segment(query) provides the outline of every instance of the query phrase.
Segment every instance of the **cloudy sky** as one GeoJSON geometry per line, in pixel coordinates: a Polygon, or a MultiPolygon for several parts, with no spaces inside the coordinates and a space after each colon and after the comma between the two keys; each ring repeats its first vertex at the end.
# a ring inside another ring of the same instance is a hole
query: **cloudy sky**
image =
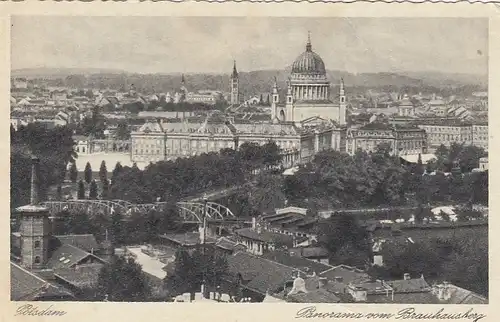
{"type": "Polygon", "coordinates": [[[118,69],[138,73],[207,72],[226,73],[231,70],[233,59],[237,61],[238,69],[244,71],[270,69],[282,69],[290,65],[304,49],[308,31],[311,32],[313,50],[322,57],[328,69],[362,72],[430,71],[487,74],[488,24],[487,19],[443,18],[271,18],[146,17],[91,17],[20,16],[12,18],[12,51],[11,60],[13,69],[42,67],[65,68],[95,68],[118,69]]]}

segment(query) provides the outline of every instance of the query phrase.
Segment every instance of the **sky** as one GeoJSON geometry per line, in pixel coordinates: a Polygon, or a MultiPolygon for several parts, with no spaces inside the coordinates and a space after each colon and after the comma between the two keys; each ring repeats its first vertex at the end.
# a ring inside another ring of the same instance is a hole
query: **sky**
{"type": "Polygon", "coordinates": [[[49,67],[54,68],[90,68],[113,69],[142,73],[229,73],[232,69],[233,60],[237,61],[238,71],[285,69],[304,51],[308,32],[311,32],[312,49],[323,58],[327,69],[356,73],[373,72],[434,71],[433,72],[487,74],[488,32],[488,20],[467,18],[318,18],[234,17],[105,17],[18,16],[12,17],[11,42],[11,64],[13,69],[49,67]]]}

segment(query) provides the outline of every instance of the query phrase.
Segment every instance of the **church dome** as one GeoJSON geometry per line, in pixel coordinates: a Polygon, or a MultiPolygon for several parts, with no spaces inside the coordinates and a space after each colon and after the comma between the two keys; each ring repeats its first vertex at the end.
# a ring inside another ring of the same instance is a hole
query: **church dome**
{"type": "Polygon", "coordinates": [[[322,59],[319,55],[312,51],[311,43],[309,38],[306,47],[306,51],[297,58],[292,65],[292,73],[297,74],[305,74],[326,75],[325,65],[322,59]]]}

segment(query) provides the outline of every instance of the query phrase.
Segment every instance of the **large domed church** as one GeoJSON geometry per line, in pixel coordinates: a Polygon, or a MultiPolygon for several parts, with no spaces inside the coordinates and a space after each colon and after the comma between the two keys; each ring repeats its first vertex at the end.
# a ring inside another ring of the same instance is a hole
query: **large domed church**
{"type": "Polygon", "coordinates": [[[280,99],[278,88],[276,80],[272,90],[272,118],[274,122],[299,122],[316,117],[334,121],[340,125],[344,125],[346,121],[346,102],[343,82],[341,79],[338,101],[335,102],[331,100],[330,83],[327,78],[325,65],[321,57],[312,50],[311,40],[309,35],[305,50],[292,64],[291,74],[287,83],[287,91],[284,103],[280,99]]]}

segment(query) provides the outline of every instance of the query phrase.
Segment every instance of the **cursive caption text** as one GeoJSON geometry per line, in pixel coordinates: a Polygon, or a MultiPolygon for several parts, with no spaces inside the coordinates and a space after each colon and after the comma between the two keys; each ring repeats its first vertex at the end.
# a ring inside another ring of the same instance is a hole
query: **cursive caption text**
{"type": "Polygon", "coordinates": [[[321,312],[317,310],[315,306],[311,306],[300,309],[296,313],[295,318],[312,318],[335,319],[359,319],[368,320],[372,319],[399,320],[466,320],[476,322],[486,317],[486,315],[481,313],[475,312],[472,308],[467,310],[459,311],[456,310],[447,312],[444,308],[442,308],[433,312],[419,312],[416,308],[412,307],[405,308],[393,313],[375,312],[371,313],[351,312],[341,312],[327,311],[321,312]]]}
{"type": "Polygon", "coordinates": [[[29,304],[25,304],[17,308],[15,316],[63,316],[67,314],[67,312],[62,310],[58,310],[52,309],[54,307],[51,305],[45,308],[42,308],[36,305],[29,304]]]}

